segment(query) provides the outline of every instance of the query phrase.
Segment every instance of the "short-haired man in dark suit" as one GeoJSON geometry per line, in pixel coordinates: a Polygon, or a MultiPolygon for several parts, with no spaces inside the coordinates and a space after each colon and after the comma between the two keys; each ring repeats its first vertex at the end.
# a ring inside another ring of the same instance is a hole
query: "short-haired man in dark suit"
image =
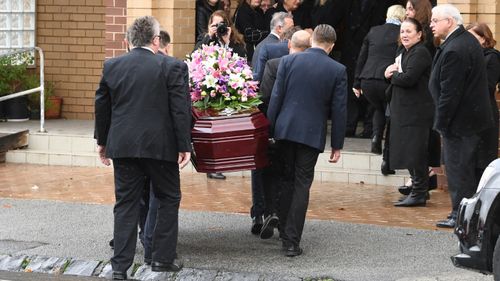
{"type": "Polygon", "coordinates": [[[152,271],[179,271],[183,266],[181,261],[176,258],[176,252],[178,229],[178,211],[181,198],[179,168],[184,166],[189,162],[191,149],[190,138],[190,102],[188,92],[188,73],[186,64],[173,58],[155,55],[160,45],[160,30],[158,21],[154,17],[146,16],[136,19],[128,30],[127,38],[134,47],[128,54],[104,62],[103,75],[96,93],[95,101],[96,135],[99,155],[105,166],[110,164],[110,157],[113,161],[115,180],[114,235],[114,254],[111,260],[114,280],[123,280],[127,278],[126,272],[133,262],[137,237],[137,225],[139,217],[139,207],[143,192],[146,177],[150,177],[154,194],[159,201],[157,221],[153,237],[152,271]]]}
{"type": "MultiPolygon", "coordinates": [[[[252,170],[251,174],[252,180],[252,206],[250,210],[250,214],[252,218],[252,222],[251,233],[257,235],[260,233],[263,225],[263,217],[270,215],[271,214],[266,213],[266,208],[264,198],[263,179],[262,170],[256,169],[258,170],[252,170]]],[[[294,26],[293,20],[293,16],[284,12],[278,12],[273,15],[270,25],[271,33],[257,45],[252,58],[252,65],[255,64],[261,48],[265,45],[275,43],[279,43],[282,35],[284,31],[294,26]]]]}
{"type": "Polygon", "coordinates": [[[476,167],[477,151],[480,139],[479,133],[493,126],[493,117],[489,105],[489,99],[486,70],[482,48],[474,37],[464,29],[462,18],[458,9],[452,5],[444,4],[433,8],[430,26],[435,37],[445,40],[435,53],[429,84],[429,88],[435,103],[436,110],[434,124],[434,129],[442,135],[443,143],[444,159],[448,184],[452,205],[452,211],[448,219],[438,222],[437,227],[455,228],[459,204],[463,198],[469,198],[473,196],[477,186],[476,167]]]}
{"type": "Polygon", "coordinates": [[[314,30],[311,42],[312,47],[303,52],[289,55],[281,58],[267,114],[283,165],[280,178],[281,189],[280,212],[284,215],[279,218],[282,241],[286,256],[294,256],[302,254],[302,250],[299,246],[304,225],[309,199],[309,192],[314,176],[314,168],[320,153],[325,149],[327,121],[330,117],[332,121],[331,134],[331,150],[330,162],[337,162],[340,158],[340,151],[343,147],[346,124],[347,76],[345,67],[332,59],[328,55],[333,48],[336,38],[335,30],[330,25],[318,25],[314,30]]]}

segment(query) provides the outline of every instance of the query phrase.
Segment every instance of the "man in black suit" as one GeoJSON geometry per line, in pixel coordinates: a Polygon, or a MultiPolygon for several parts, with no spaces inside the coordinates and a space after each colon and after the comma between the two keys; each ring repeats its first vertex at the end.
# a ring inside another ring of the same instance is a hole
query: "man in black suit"
{"type": "Polygon", "coordinates": [[[441,134],[443,141],[444,159],[448,184],[452,205],[452,211],[448,219],[438,222],[436,226],[452,228],[455,226],[459,204],[463,198],[471,198],[474,194],[478,183],[475,175],[477,152],[481,132],[493,126],[493,119],[488,100],[487,78],[483,52],[477,40],[464,29],[462,18],[458,9],[451,5],[446,4],[433,7],[430,27],[435,37],[445,41],[438,48],[434,59],[429,84],[429,89],[434,99],[436,111],[434,123],[434,129],[441,134]]]}
{"type": "Polygon", "coordinates": [[[149,15],[136,19],[127,32],[127,38],[134,47],[128,54],[105,61],[102,78],[95,96],[95,128],[99,155],[105,166],[110,164],[110,157],[113,161],[115,180],[114,237],[114,254],[111,260],[114,280],[126,280],[126,270],[132,265],[135,253],[140,202],[144,189],[146,177],[150,177],[154,194],[159,203],[156,225],[153,237],[152,271],[179,271],[183,266],[181,261],[176,258],[176,250],[178,230],[178,211],[181,198],[179,168],[184,166],[189,162],[191,149],[190,138],[190,101],[188,93],[188,75],[187,66],[183,62],[170,57],[155,55],[159,47],[160,30],[158,21],[149,15]]]}
{"type": "Polygon", "coordinates": [[[282,231],[281,235],[286,256],[296,256],[302,254],[302,249],[299,247],[309,200],[309,192],[314,176],[314,169],[318,156],[324,149],[325,145],[327,121],[330,116],[332,121],[331,134],[331,150],[330,162],[338,162],[344,141],[346,118],[347,83],[346,71],[344,66],[336,62],[328,56],[334,45],[336,38],[335,30],[330,25],[318,25],[313,32],[311,43],[312,47],[303,52],[289,55],[281,58],[268,110],[268,117],[274,137],[277,142],[279,156],[283,165],[280,169],[281,198],[280,203],[280,226],[282,231]]]}
{"type": "Polygon", "coordinates": [[[253,79],[260,82],[262,79],[262,77],[266,63],[269,59],[279,58],[285,55],[289,54],[289,41],[294,33],[302,29],[297,26],[293,26],[284,31],[281,37],[281,42],[277,43],[266,44],[260,47],[258,58],[253,66],[253,79]]]}
{"type": "Polygon", "coordinates": [[[279,43],[281,39],[283,32],[290,28],[294,26],[294,21],[292,15],[284,12],[278,12],[274,13],[270,22],[270,29],[271,31],[267,37],[265,38],[257,45],[253,54],[252,62],[252,66],[254,66],[259,55],[260,48],[264,45],[274,43],[279,43]]]}

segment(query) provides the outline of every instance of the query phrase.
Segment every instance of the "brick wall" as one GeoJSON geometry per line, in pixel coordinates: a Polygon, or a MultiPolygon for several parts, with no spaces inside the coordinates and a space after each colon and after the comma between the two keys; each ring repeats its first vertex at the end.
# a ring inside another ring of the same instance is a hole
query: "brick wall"
{"type": "Polygon", "coordinates": [[[73,119],[93,119],[95,90],[98,84],[102,71],[103,59],[119,55],[125,52],[124,35],[126,27],[126,0],[37,0],[37,45],[44,50],[46,67],[45,71],[46,79],[55,83],[55,95],[63,97],[62,114],[64,118],[73,119]]]}
{"type": "Polygon", "coordinates": [[[37,44],[45,51],[46,79],[55,83],[55,95],[63,97],[63,117],[70,119],[92,119],[95,90],[101,74],[105,48],[104,44],[105,16],[104,0],[37,0],[37,20],[36,24],[37,30],[37,44]]]}
{"type": "Polygon", "coordinates": [[[106,38],[105,49],[106,47],[105,55],[106,59],[118,56],[126,52],[126,45],[124,41],[126,29],[127,19],[127,4],[126,0],[105,0],[106,12],[105,18],[106,26],[106,38]]]}

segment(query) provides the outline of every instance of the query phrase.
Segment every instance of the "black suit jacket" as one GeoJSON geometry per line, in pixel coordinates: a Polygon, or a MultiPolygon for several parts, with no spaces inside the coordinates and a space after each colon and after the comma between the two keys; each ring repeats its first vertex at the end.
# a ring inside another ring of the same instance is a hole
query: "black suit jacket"
{"type": "Polygon", "coordinates": [[[188,76],[187,65],[183,62],[170,57],[156,55],[147,49],[139,48],[133,48],[131,52],[119,57],[113,58],[104,63],[103,75],[96,93],[95,102],[95,134],[98,145],[106,145],[106,156],[110,158],[147,158],[177,162],[179,152],[191,151],[190,136],[191,123],[190,106],[190,99],[188,91],[188,76]]]}
{"type": "Polygon", "coordinates": [[[275,82],[279,64],[281,58],[275,58],[267,61],[263,72],[262,80],[260,84],[260,88],[261,100],[264,102],[258,108],[267,115],[267,111],[269,104],[273,88],[275,82]]]}
{"type": "Polygon", "coordinates": [[[275,35],[271,33],[268,36],[258,44],[255,49],[253,54],[252,63],[251,65],[254,66],[256,63],[257,59],[259,56],[260,49],[265,45],[274,43],[278,43],[280,42],[280,38],[275,35]]]}
{"type": "Polygon", "coordinates": [[[376,79],[385,80],[384,73],[387,66],[393,63],[395,58],[398,45],[398,41],[400,30],[400,26],[393,24],[388,23],[371,28],[364,40],[357,61],[355,72],[355,78],[353,87],[359,89],[361,83],[361,79],[376,79]]]}
{"type": "Polygon", "coordinates": [[[285,56],[281,58],[267,114],[276,140],[286,140],[307,145],[323,152],[325,146],[327,121],[330,117],[332,121],[331,134],[331,145],[334,150],[343,148],[346,124],[347,80],[345,67],[332,59],[320,48],[310,48],[305,51],[285,56]]]}
{"type": "Polygon", "coordinates": [[[255,60],[255,64],[253,64],[253,79],[256,81],[261,81],[263,78],[263,74],[266,63],[268,60],[281,57],[289,54],[288,41],[284,42],[270,44],[266,44],[261,47],[259,51],[258,56],[255,60]]]}
{"type": "Polygon", "coordinates": [[[486,68],[482,49],[476,38],[461,26],[453,32],[437,50],[434,60],[429,85],[429,89],[433,97],[436,107],[434,129],[438,131],[443,135],[470,136],[493,126],[493,119],[489,104],[486,68]]]}

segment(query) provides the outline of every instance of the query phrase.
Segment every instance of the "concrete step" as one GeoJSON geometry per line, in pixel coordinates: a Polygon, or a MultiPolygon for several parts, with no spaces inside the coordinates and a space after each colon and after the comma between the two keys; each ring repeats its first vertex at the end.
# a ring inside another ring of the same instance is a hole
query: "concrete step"
{"type": "MultiPolygon", "coordinates": [[[[24,149],[20,149],[8,151],[6,155],[6,161],[13,163],[24,163],[48,165],[81,166],[92,167],[104,167],[97,156],[95,140],[89,135],[52,133],[42,133],[34,132],[27,135],[28,147],[24,149]]],[[[361,151],[365,144],[362,140],[352,140],[347,139],[346,148],[342,152],[340,162],[333,164],[328,162],[330,151],[326,151],[319,156],[315,174],[315,181],[322,182],[338,182],[383,185],[403,185],[408,178],[408,174],[404,172],[389,176],[383,176],[380,172],[380,166],[382,159],[381,155],[377,155],[361,151]]],[[[225,173],[226,176],[233,177],[250,177],[250,170],[241,172],[225,173]]],[[[196,171],[190,163],[181,173],[196,173],[196,171]]]]}

